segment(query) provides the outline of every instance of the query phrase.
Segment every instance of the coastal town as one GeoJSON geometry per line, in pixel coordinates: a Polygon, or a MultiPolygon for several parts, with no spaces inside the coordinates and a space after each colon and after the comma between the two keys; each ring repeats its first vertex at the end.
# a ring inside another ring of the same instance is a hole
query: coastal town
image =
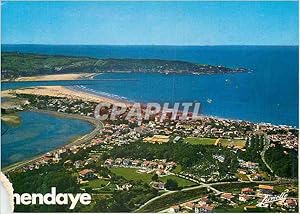
{"type": "Polygon", "coordinates": [[[1,113],[0,214],[21,213],[299,213],[299,137],[299,1],[250,0],[194,1],[119,0],[65,1],[46,0],[42,1],[2,0],[1,5],[1,113]]]}
{"type": "MultiPolygon", "coordinates": [[[[115,192],[133,192],[141,185],[147,185],[146,192],[154,191],[138,203],[133,204],[129,209],[141,212],[197,212],[195,213],[222,211],[258,211],[262,209],[284,212],[294,212],[298,210],[298,201],[297,196],[298,188],[294,178],[276,169],[281,167],[267,164],[269,157],[268,151],[277,148],[282,149],[282,155],[287,155],[298,150],[298,130],[288,126],[276,126],[269,124],[257,124],[250,122],[203,116],[196,120],[171,120],[159,121],[159,114],[147,121],[140,123],[136,119],[126,120],[121,116],[117,120],[99,122],[102,128],[97,131],[84,142],[69,144],[43,155],[30,161],[12,165],[6,169],[9,175],[38,171],[45,167],[58,166],[76,178],[77,183],[82,191],[91,192],[96,198],[115,192]],[[268,204],[260,204],[264,197],[278,194],[287,189],[290,196],[283,200],[268,204]],[[165,199],[169,203],[161,204],[161,199],[165,199]],[[190,148],[189,152],[185,153],[185,148],[190,148]]],[[[5,113],[22,110],[54,112],[60,114],[76,115],[92,119],[96,102],[61,97],[41,96],[25,94],[14,94],[16,99],[27,100],[20,105],[4,109],[5,113]]],[[[94,207],[100,202],[95,198],[94,207]]]]}

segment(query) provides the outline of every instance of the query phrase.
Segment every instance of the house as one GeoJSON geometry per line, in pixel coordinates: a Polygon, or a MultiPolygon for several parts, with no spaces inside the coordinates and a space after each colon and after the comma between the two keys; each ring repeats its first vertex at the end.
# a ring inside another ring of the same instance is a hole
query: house
{"type": "Polygon", "coordinates": [[[144,161],[141,166],[144,167],[148,167],[148,166],[150,163],[150,161],[144,161]]]}
{"type": "Polygon", "coordinates": [[[171,168],[178,166],[177,165],[175,162],[171,161],[172,162],[168,162],[165,164],[171,168]]]}
{"type": "Polygon", "coordinates": [[[113,162],[113,160],[111,159],[107,159],[106,161],[105,159],[104,165],[108,166],[112,166],[113,162]]]}
{"type": "Polygon", "coordinates": [[[161,182],[152,182],[151,184],[152,188],[159,190],[164,190],[165,188],[165,183],[161,182]]]}
{"type": "Polygon", "coordinates": [[[92,179],[96,177],[94,173],[94,170],[89,169],[85,169],[81,171],[80,170],[79,175],[82,179],[87,180],[92,179]]]}
{"type": "Polygon", "coordinates": [[[244,194],[239,194],[239,201],[244,202],[249,201],[252,197],[248,195],[244,194]]]}
{"type": "Polygon", "coordinates": [[[250,195],[255,193],[253,189],[251,188],[242,188],[241,193],[244,194],[250,195]]]}
{"type": "Polygon", "coordinates": [[[238,169],[238,173],[246,175],[247,173],[247,171],[242,169],[238,169]]]}
{"type": "Polygon", "coordinates": [[[63,158],[68,154],[67,149],[63,148],[61,148],[61,150],[60,148],[58,152],[61,159],[62,158],[63,158]]]}
{"type": "Polygon", "coordinates": [[[288,209],[295,209],[297,206],[297,201],[293,199],[286,199],[284,203],[284,206],[288,209]]]}
{"type": "Polygon", "coordinates": [[[169,210],[169,212],[173,213],[177,213],[180,212],[180,208],[182,208],[178,205],[173,205],[175,206],[171,206],[169,210]]]}
{"type": "Polygon", "coordinates": [[[221,198],[226,200],[231,201],[232,198],[233,200],[234,196],[231,194],[233,193],[225,193],[221,194],[220,198],[221,196],[221,198]]]}
{"type": "Polygon", "coordinates": [[[149,165],[147,166],[151,168],[153,168],[151,169],[157,168],[158,164],[157,162],[151,161],[149,165]]]}
{"type": "Polygon", "coordinates": [[[122,162],[123,161],[122,158],[117,158],[116,157],[115,162],[116,165],[120,165],[122,162]]]}
{"type": "Polygon", "coordinates": [[[259,164],[254,162],[247,162],[246,161],[245,166],[250,169],[254,169],[258,168],[259,164]]]}
{"type": "Polygon", "coordinates": [[[123,162],[124,167],[125,166],[129,166],[131,163],[132,162],[128,159],[124,159],[123,162]]]}
{"type": "Polygon", "coordinates": [[[209,196],[204,196],[202,197],[201,197],[198,203],[199,205],[203,205],[207,204],[209,200],[208,197],[209,196]]]}
{"type": "Polygon", "coordinates": [[[259,197],[263,197],[265,195],[272,195],[273,193],[273,186],[265,185],[259,185],[259,188],[257,192],[257,196],[259,197]]]}
{"type": "Polygon", "coordinates": [[[84,161],[78,160],[76,161],[75,161],[73,165],[74,165],[76,169],[83,167],[84,163],[84,161]]]}
{"type": "Polygon", "coordinates": [[[164,169],[165,167],[164,163],[159,163],[157,167],[159,169],[164,169]]]}
{"type": "Polygon", "coordinates": [[[188,202],[184,204],[184,206],[186,209],[193,210],[195,208],[195,204],[192,202],[188,202]]]}
{"type": "Polygon", "coordinates": [[[259,189],[272,190],[273,190],[273,186],[265,185],[259,185],[259,189]]]}
{"type": "Polygon", "coordinates": [[[207,205],[203,205],[197,204],[195,206],[195,213],[211,213],[213,211],[214,207],[206,204],[207,205]]]}
{"type": "Polygon", "coordinates": [[[139,160],[133,160],[132,163],[133,166],[139,166],[141,161],[139,160]]]}
{"type": "Polygon", "coordinates": [[[253,173],[255,174],[251,174],[251,179],[255,181],[259,181],[263,179],[262,175],[261,175],[258,173],[253,173]]]}
{"type": "Polygon", "coordinates": [[[173,143],[175,143],[184,142],[182,141],[180,136],[176,136],[173,140],[173,143]]]}

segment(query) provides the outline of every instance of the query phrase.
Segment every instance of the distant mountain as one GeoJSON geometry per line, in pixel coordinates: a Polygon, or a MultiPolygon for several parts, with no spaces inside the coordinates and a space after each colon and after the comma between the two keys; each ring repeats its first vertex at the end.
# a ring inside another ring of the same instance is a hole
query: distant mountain
{"type": "Polygon", "coordinates": [[[13,52],[4,52],[1,57],[2,73],[1,72],[2,78],[13,79],[22,76],[31,76],[45,74],[81,73],[83,72],[87,73],[116,72],[124,71],[125,72],[149,72],[172,73],[183,73],[206,74],[233,73],[247,71],[243,68],[229,68],[222,66],[205,65],[182,61],[174,61],[154,59],[101,59],[86,57],[76,57],[53,55],[47,55],[29,54],[13,52]]]}

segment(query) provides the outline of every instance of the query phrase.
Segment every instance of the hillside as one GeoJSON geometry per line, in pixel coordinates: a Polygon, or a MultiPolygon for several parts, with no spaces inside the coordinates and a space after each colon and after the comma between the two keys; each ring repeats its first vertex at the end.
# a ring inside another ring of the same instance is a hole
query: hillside
{"type": "Polygon", "coordinates": [[[182,61],[174,61],[154,59],[100,59],[85,57],[75,57],[52,55],[42,55],[18,53],[7,53],[3,52],[1,58],[2,74],[2,78],[13,79],[22,76],[31,76],[45,74],[81,73],[84,72],[89,73],[91,72],[95,73],[100,72],[115,72],[120,71],[129,72],[150,72],[173,73],[182,73],[205,74],[232,73],[235,72],[242,72],[247,70],[242,68],[233,69],[222,66],[216,66],[200,64],[182,61]]]}

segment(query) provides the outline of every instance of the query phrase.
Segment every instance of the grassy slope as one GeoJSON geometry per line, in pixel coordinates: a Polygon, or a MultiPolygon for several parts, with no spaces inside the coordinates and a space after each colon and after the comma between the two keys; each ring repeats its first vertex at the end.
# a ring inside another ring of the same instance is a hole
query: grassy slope
{"type": "MultiPolygon", "coordinates": [[[[120,176],[122,176],[127,180],[141,180],[146,183],[150,183],[153,175],[151,174],[142,173],[138,173],[137,174],[136,169],[128,168],[112,168],[111,171],[116,174],[120,176]]],[[[168,176],[166,176],[158,178],[162,181],[166,183],[167,179],[172,179],[177,181],[180,188],[181,187],[186,187],[195,185],[196,184],[192,182],[185,179],[180,178],[172,175],[168,176]]]]}
{"type": "Polygon", "coordinates": [[[86,183],[81,186],[85,187],[98,188],[105,186],[109,181],[102,179],[94,179],[96,180],[92,180],[87,183],[86,183]]]}
{"type": "Polygon", "coordinates": [[[192,137],[188,137],[183,140],[185,141],[183,142],[192,144],[196,145],[200,144],[205,145],[214,145],[216,141],[216,139],[212,138],[204,138],[192,137]]]}

